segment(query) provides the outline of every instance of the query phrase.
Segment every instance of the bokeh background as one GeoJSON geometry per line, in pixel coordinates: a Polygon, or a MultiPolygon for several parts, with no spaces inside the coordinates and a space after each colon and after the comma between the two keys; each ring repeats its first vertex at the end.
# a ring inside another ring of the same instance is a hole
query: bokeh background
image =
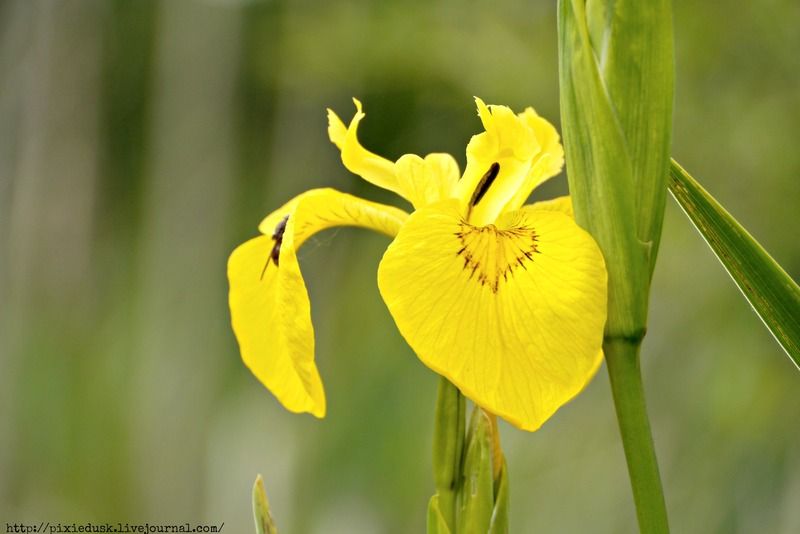
{"type": "MultiPolygon", "coordinates": [[[[322,233],[302,249],[301,262],[310,290],[317,335],[317,356],[328,394],[329,416],[322,421],[286,413],[241,364],[229,323],[224,262],[235,245],[254,235],[260,218],[293,195],[311,187],[331,186],[376,200],[399,202],[345,171],[326,135],[326,106],[350,119],[353,95],[362,98],[367,114],[361,139],[372,149],[393,159],[404,153],[452,152],[463,165],[467,139],[480,130],[471,96],[520,108],[530,105],[558,124],[555,1],[450,1],[4,0],[0,10],[0,521],[225,522],[225,532],[251,533],[250,488],[256,473],[263,473],[278,524],[284,533],[423,533],[426,503],[432,492],[430,445],[436,377],[417,361],[395,329],[376,288],[376,267],[388,239],[352,228],[322,233]]],[[[670,198],[654,286],[643,370],[673,531],[684,533],[800,533],[800,375],[760,323],[694,230],[670,198]]],[[[731,5],[675,0],[677,79],[673,154],[755,235],[796,280],[800,274],[800,62],[800,3],[778,0],[731,5]]],[[[511,475],[512,532],[635,532],[635,516],[605,368],[585,391],[534,435],[501,427],[511,475]]],[[[535,194],[541,199],[567,191],[563,175],[535,194]]]]}

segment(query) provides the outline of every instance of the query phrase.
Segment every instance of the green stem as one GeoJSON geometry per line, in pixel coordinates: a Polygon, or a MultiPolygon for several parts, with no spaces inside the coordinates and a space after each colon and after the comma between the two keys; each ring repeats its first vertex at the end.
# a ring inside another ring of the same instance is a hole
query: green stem
{"type": "Polygon", "coordinates": [[[669,530],[665,503],[650,426],[647,414],[641,376],[639,354],[640,340],[607,338],[604,344],[604,348],[613,395],[636,507],[639,526],[641,534],[667,534],[669,530]]]}

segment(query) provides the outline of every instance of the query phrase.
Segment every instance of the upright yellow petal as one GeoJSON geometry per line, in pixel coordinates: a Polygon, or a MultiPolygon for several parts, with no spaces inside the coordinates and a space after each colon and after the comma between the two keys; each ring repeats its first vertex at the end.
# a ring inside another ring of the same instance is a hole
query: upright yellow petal
{"type": "Polygon", "coordinates": [[[454,190],[459,178],[459,172],[458,165],[454,158],[448,154],[434,153],[423,158],[412,154],[403,155],[395,164],[397,178],[403,194],[412,204],[416,209],[450,198],[454,194],[454,190]]]}
{"type": "Polygon", "coordinates": [[[514,196],[504,209],[510,211],[518,208],[524,204],[534,189],[550,178],[559,174],[563,168],[564,160],[564,152],[560,141],[560,137],[554,126],[545,119],[539,116],[532,108],[528,108],[518,116],[534,134],[540,144],[541,148],[532,161],[530,169],[525,179],[514,196]]]}
{"type": "Polygon", "coordinates": [[[560,142],[560,136],[555,128],[549,121],[538,115],[533,108],[529,107],[519,114],[520,119],[533,131],[541,148],[539,153],[541,160],[538,162],[541,166],[541,176],[546,179],[556,175],[561,172],[564,164],[564,153],[563,148],[560,142]]]}
{"type": "Polygon", "coordinates": [[[536,185],[559,172],[563,161],[563,153],[555,128],[529,108],[517,116],[507,106],[487,106],[481,99],[476,99],[479,115],[486,131],[473,137],[467,148],[467,165],[463,178],[458,184],[457,193],[470,222],[477,225],[491,224],[502,212],[514,210],[522,205],[536,185]]]}
{"type": "Polygon", "coordinates": [[[601,349],[606,312],[606,273],[602,255],[591,237],[562,212],[530,209],[504,214],[494,225],[476,226],[464,221],[457,201],[448,201],[413,212],[384,256],[377,274],[381,293],[404,338],[425,364],[448,378],[476,403],[525,430],[534,430],[584,387],[602,361],[601,349]]]}
{"type": "Polygon", "coordinates": [[[326,409],[324,391],[314,359],[314,339],[308,295],[295,253],[305,240],[315,233],[334,226],[359,226],[375,230],[391,236],[395,235],[408,215],[397,208],[371,202],[330,189],[317,189],[300,195],[264,219],[259,227],[264,235],[251,239],[234,250],[228,261],[229,301],[233,328],[243,360],[253,373],[278,399],[289,411],[308,412],[323,418],[326,409]]]}
{"type": "Polygon", "coordinates": [[[402,196],[394,171],[394,162],[373,153],[363,147],[358,140],[357,132],[359,124],[365,116],[362,110],[362,103],[358,100],[353,98],[356,108],[356,113],[347,128],[333,110],[328,109],[328,132],[330,140],[340,149],[343,164],[348,170],[360,176],[367,181],[377,186],[394,192],[402,196]]]}

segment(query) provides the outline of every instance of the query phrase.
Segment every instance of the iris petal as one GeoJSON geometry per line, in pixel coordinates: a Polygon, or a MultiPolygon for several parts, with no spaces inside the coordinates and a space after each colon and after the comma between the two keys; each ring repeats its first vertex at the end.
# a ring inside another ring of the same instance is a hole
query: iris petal
{"type": "Polygon", "coordinates": [[[357,136],[358,126],[365,115],[362,110],[361,102],[354,98],[356,113],[347,128],[333,110],[328,109],[328,132],[330,140],[340,149],[342,162],[348,170],[377,186],[402,195],[394,170],[394,163],[389,160],[371,152],[362,146],[357,136]]]}
{"type": "Polygon", "coordinates": [[[463,219],[458,201],[447,201],[413,212],[384,256],[377,276],[381,293],[402,335],[426,366],[447,377],[476,403],[525,430],[535,430],[588,383],[602,361],[601,345],[606,314],[606,274],[602,255],[592,238],[563,213],[542,209],[526,209],[504,214],[494,225],[474,226],[463,219]]]}
{"type": "Polygon", "coordinates": [[[483,133],[473,136],[467,147],[467,166],[463,177],[457,188],[464,209],[469,210],[469,220],[475,224],[482,225],[493,222],[502,212],[512,211],[523,205],[535,187],[560,171],[563,164],[563,151],[555,128],[529,108],[517,115],[505,106],[487,106],[481,99],[476,98],[479,115],[485,129],[483,133]],[[492,183],[488,186],[482,182],[489,170],[496,168],[492,183]],[[487,187],[477,199],[473,193],[481,187],[487,187]]]}
{"type": "Polygon", "coordinates": [[[529,205],[524,206],[520,209],[523,211],[536,210],[560,212],[574,220],[574,212],[571,197],[567,195],[543,201],[539,201],[529,205]]]}
{"type": "Polygon", "coordinates": [[[405,196],[416,209],[450,198],[459,179],[459,172],[458,165],[454,158],[448,154],[434,153],[422,158],[416,155],[408,154],[401,157],[395,164],[397,180],[405,196]]]}
{"type": "Polygon", "coordinates": [[[540,116],[530,107],[518,115],[520,119],[533,132],[541,148],[532,160],[528,174],[511,200],[503,209],[510,211],[518,208],[523,205],[535,188],[550,178],[559,174],[563,168],[564,160],[564,154],[558,133],[554,126],[545,119],[540,116]]]}
{"type": "Polygon", "coordinates": [[[244,362],[258,379],[292,412],[309,412],[318,417],[323,417],[326,409],[324,390],[314,359],[314,337],[307,291],[296,256],[297,249],[314,233],[336,226],[360,226],[394,236],[408,215],[397,208],[371,202],[330,189],[316,189],[302,194],[268,216],[259,227],[263,234],[242,244],[231,255],[228,262],[229,296],[232,324],[244,362]]]}

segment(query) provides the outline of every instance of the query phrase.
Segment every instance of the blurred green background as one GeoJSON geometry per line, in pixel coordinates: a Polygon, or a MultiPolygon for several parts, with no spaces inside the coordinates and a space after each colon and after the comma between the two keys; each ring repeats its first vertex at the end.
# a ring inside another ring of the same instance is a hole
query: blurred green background
{"type": "MultiPolygon", "coordinates": [[[[426,503],[432,492],[430,448],[436,377],[418,362],[396,331],[378,293],[374,273],[388,239],[350,228],[322,233],[301,250],[317,334],[317,357],[327,391],[329,416],[323,420],[286,413],[241,364],[229,324],[225,262],[231,249],[254,234],[261,217],[304,189],[326,185],[384,202],[398,201],[345,171],[326,136],[325,107],[352,117],[351,95],[362,98],[367,114],[361,138],[368,147],[393,159],[405,153],[450,152],[463,164],[467,139],[480,130],[471,96],[521,109],[528,104],[558,123],[555,1],[346,2],[197,0],[0,0],[0,521],[76,521],[225,522],[225,533],[251,533],[250,488],[256,473],[262,473],[282,533],[423,533],[426,503]]],[[[651,416],[674,533],[800,533],[800,375],[760,323],[687,220],[669,199],[643,363],[651,416]]],[[[772,0],[735,6],[679,0],[675,4],[677,60],[674,155],[755,235],[796,280],[800,274],[800,62],[800,4],[794,0],[772,0]]],[[[511,475],[511,532],[634,532],[635,516],[605,368],[585,392],[534,434],[501,427],[511,475]]],[[[541,199],[565,192],[563,175],[536,193],[541,199]]]]}

